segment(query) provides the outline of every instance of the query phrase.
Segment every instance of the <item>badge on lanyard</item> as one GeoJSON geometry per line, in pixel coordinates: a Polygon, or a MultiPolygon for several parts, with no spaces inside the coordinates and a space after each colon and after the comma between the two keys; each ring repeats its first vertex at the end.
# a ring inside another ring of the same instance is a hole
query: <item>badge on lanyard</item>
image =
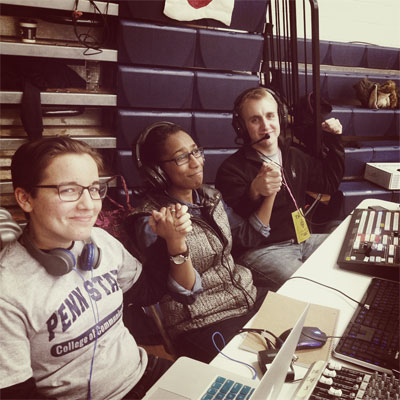
{"type": "Polygon", "coordinates": [[[293,212],[292,213],[292,217],[294,224],[297,239],[298,243],[300,243],[306,240],[311,236],[305,219],[303,213],[301,209],[299,209],[293,212]]]}

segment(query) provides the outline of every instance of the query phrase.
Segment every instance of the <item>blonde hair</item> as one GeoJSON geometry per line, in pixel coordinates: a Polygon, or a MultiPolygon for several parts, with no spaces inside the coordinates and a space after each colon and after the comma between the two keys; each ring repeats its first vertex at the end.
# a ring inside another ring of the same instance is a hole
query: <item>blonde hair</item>
{"type": "Polygon", "coordinates": [[[267,98],[276,103],[277,107],[279,106],[276,100],[272,94],[266,89],[262,87],[258,87],[245,92],[245,93],[240,99],[239,103],[237,105],[237,111],[241,118],[242,116],[242,112],[243,106],[246,101],[250,99],[253,99],[258,100],[262,98],[267,98]]]}

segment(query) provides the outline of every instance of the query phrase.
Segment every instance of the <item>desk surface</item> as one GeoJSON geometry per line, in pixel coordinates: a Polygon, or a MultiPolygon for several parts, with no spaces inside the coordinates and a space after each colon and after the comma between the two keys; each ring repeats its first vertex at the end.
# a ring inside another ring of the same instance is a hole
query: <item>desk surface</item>
{"type": "MultiPolygon", "coordinates": [[[[361,299],[371,280],[371,276],[341,269],[336,262],[350,222],[349,215],[329,236],[324,242],[312,255],[293,275],[310,278],[316,281],[340,290],[357,300],[361,299]]],[[[336,291],[327,288],[312,282],[302,279],[290,279],[278,290],[280,294],[300,300],[335,308],[340,310],[336,327],[335,334],[339,335],[344,331],[356,308],[357,304],[336,291]]],[[[257,371],[260,378],[260,371],[258,367],[256,354],[238,348],[244,338],[238,335],[223,348],[223,353],[235,359],[251,364],[257,371]]],[[[251,370],[244,365],[234,362],[220,354],[211,362],[211,364],[248,377],[252,376],[251,370]]],[[[356,208],[366,208],[370,206],[381,206],[393,210],[400,210],[399,204],[376,199],[365,199],[356,208]]],[[[287,400],[295,392],[297,384],[285,384],[279,399],[287,400]]],[[[306,373],[306,368],[296,367],[296,379],[301,377],[306,373]]],[[[334,360],[344,364],[341,360],[334,360]]],[[[357,368],[354,364],[351,368],[357,368]]]]}

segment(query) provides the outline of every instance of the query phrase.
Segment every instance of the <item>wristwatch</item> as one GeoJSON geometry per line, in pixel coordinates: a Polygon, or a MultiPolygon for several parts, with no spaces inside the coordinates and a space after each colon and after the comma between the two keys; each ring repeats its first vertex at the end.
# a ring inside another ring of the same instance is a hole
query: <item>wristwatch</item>
{"type": "Polygon", "coordinates": [[[184,252],[176,255],[170,255],[169,258],[170,261],[177,265],[183,264],[184,262],[188,260],[189,256],[189,248],[186,248],[188,249],[184,252]]]}

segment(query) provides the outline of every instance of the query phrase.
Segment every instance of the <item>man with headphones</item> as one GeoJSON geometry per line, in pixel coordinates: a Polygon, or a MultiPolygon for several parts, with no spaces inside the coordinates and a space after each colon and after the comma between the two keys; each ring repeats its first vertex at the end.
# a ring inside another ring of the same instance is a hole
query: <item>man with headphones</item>
{"type": "Polygon", "coordinates": [[[331,118],[322,123],[323,130],[327,132],[324,141],[328,151],[325,158],[312,157],[283,139],[280,134],[287,126],[288,112],[284,104],[273,90],[262,87],[255,87],[247,90],[240,94],[234,104],[232,124],[237,135],[237,141],[242,143],[241,148],[225,160],[218,169],[215,184],[216,188],[220,190],[226,203],[240,215],[246,217],[259,207],[260,203],[273,194],[278,180],[282,179],[282,187],[275,196],[269,225],[271,230],[265,246],[251,249],[241,255],[239,261],[253,270],[255,279],[268,285],[271,289],[276,290],[288,279],[322,242],[326,238],[326,234],[310,234],[304,209],[307,191],[330,194],[336,191],[344,173],[344,152],[340,137],[343,128],[337,119],[331,118]]]}
{"type": "MultiPolygon", "coordinates": [[[[103,168],[101,156],[84,142],[67,137],[59,136],[27,142],[18,149],[12,159],[11,170],[15,196],[18,204],[27,216],[28,223],[19,239],[7,243],[0,254],[0,336],[1,340],[0,363],[0,398],[115,399],[139,399],[170,365],[170,361],[151,356],[138,346],[122,321],[123,299],[137,305],[155,304],[166,291],[165,282],[146,272],[160,268],[159,264],[142,269],[141,263],[128,252],[119,241],[102,229],[93,227],[107,192],[107,183],[100,180],[99,173],[103,168]]],[[[190,230],[190,219],[182,211],[178,216],[177,229],[190,230]]]]}

